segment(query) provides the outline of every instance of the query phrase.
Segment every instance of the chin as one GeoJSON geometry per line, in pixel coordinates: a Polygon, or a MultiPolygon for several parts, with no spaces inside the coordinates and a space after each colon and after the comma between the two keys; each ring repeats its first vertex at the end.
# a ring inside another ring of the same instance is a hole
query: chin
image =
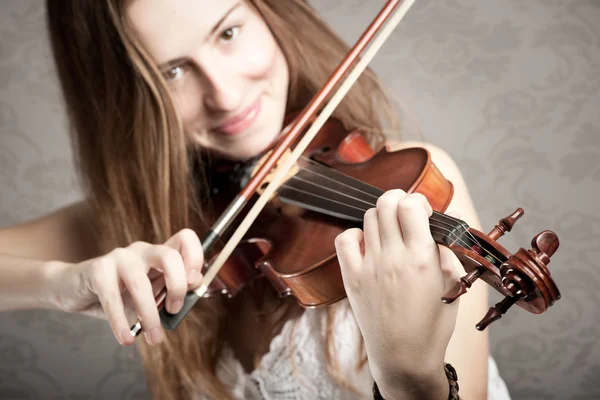
{"type": "Polygon", "coordinates": [[[271,149],[272,145],[279,135],[279,130],[274,130],[268,134],[264,134],[264,131],[256,137],[248,138],[248,141],[243,141],[233,146],[228,146],[223,153],[224,156],[235,161],[246,161],[253,158],[261,156],[271,149]]]}
{"type": "Polygon", "coordinates": [[[209,135],[208,141],[206,136],[195,135],[188,132],[189,141],[200,148],[204,148],[208,152],[220,158],[236,162],[244,162],[264,154],[271,148],[273,143],[279,136],[281,132],[281,126],[274,126],[274,124],[268,127],[262,127],[239,140],[224,140],[214,135],[209,135]]]}
{"type": "Polygon", "coordinates": [[[254,158],[259,157],[266,153],[270,148],[271,141],[270,142],[251,144],[253,145],[240,146],[240,148],[226,155],[229,158],[235,161],[246,161],[254,158]]]}

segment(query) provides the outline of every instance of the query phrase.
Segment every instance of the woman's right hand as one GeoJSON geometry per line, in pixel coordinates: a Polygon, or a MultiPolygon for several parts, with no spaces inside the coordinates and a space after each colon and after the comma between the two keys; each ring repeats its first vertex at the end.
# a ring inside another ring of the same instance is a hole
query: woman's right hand
{"type": "Polygon", "coordinates": [[[171,313],[177,313],[182,307],[185,294],[190,290],[199,287],[202,281],[201,273],[204,262],[204,255],[199,238],[193,230],[184,229],[174,235],[161,245],[155,245],[140,241],[123,248],[118,248],[102,256],[76,264],[62,264],[55,276],[52,300],[60,310],[88,315],[107,319],[117,340],[124,346],[133,345],[134,339],[130,333],[130,326],[126,315],[131,312],[140,319],[147,342],[152,345],[159,343],[164,339],[164,334],[155,300],[155,296],[166,286],[168,295],[165,300],[166,310],[171,313]]]}

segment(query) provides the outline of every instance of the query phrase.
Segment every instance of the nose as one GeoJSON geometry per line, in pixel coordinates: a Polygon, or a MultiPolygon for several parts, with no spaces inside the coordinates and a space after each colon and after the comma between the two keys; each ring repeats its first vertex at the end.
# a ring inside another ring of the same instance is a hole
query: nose
{"type": "Polygon", "coordinates": [[[215,66],[209,70],[205,68],[203,74],[206,88],[204,98],[204,104],[207,109],[213,112],[232,112],[238,110],[241,105],[243,88],[239,79],[227,68],[221,68],[215,66]]]}

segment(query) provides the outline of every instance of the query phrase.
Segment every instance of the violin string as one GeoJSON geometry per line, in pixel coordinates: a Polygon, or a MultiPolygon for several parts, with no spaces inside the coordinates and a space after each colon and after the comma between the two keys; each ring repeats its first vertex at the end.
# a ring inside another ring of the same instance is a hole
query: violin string
{"type": "MultiPolygon", "coordinates": [[[[322,185],[317,184],[307,179],[302,178],[294,175],[291,179],[302,182],[314,186],[319,189],[325,189],[341,195],[345,197],[350,199],[355,200],[368,206],[372,206],[371,202],[348,194],[343,192],[333,190],[329,188],[322,185]]],[[[365,211],[365,209],[347,204],[337,200],[332,199],[324,195],[319,195],[313,192],[308,191],[304,191],[295,187],[284,184],[283,187],[305,193],[309,193],[316,197],[317,197],[340,204],[349,207],[362,211],[365,211]]],[[[372,196],[376,199],[378,197],[372,196]]],[[[370,194],[364,193],[368,195],[370,194]]]]}
{"type": "MultiPolygon", "coordinates": [[[[323,172],[326,172],[331,175],[327,175],[306,167],[300,167],[300,171],[305,171],[314,175],[316,175],[328,180],[335,182],[347,187],[358,191],[368,196],[374,200],[377,200],[378,196],[367,192],[355,186],[352,186],[341,181],[335,179],[331,176],[335,175],[346,178],[350,180],[359,182],[355,179],[347,175],[341,173],[319,163],[302,155],[301,159],[306,162],[311,166],[320,167],[323,172]]],[[[379,189],[371,186],[374,189],[382,194],[384,193],[379,189]]],[[[341,194],[346,196],[346,193],[341,193],[341,194]]],[[[362,184],[369,185],[362,182],[360,182],[362,184]]],[[[297,174],[293,176],[293,178],[297,176],[297,174]]],[[[356,200],[362,200],[361,198],[356,200]]]]}
{"type": "MultiPolygon", "coordinates": [[[[439,222],[442,224],[449,225],[454,228],[454,226],[449,224],[449,223],[435,217],[435,213],[430,219],[430,226],[433,232],[443,234],[454,242],[460,244],[462,247],[470,249],[474,246],[484,251],[497,262],[502,263],[498,258],[474,241],[469,237],[464,238],[455,233],[454,229],[449,229],[441,225],[436,224],[435,222],[439,222]]],[[[309,194],[313,196],[320,197],[336,203],[342,204],[348,207],[354,208],[364,212],[369,208],[363,209],[347,205],[338,201],[327,199],[326,197],[317,195],[310,192],[291,187],[288,187],[288,189],[309,194]]],[[[375,203],[370,205],[375,206],[375,203]]]]}
{"type": "MultiPolygon", "coordinates": [[[[453,226],[448,223],[441,220],[437,220],[433,215],[430,219],[430,227],[433,229],[434,233],[438,233],[446,235],[446,237],[450,238],[454,243],[458,243],[462,246],[466,248],[471,248],[475,243],[470,244],[464,241],[462,237],[455,233],[453,229],[449,229],[441,225],[438,225],[434,222],[439,222],[443,224],[453,226]]],[[[299,192],[309,194],[315,197],[317,197],[355,209],[356,209],[364,213],[369,209],[367,209],[351,206],[335,200],[332,200],[324,196],[322,196],[306,191],[292,187],[286,187],[289,189],[299,192]]],[[[473,242],[469,237],[468,239],[473,242]]]]}
{"type": "MultiPolygon", "coordinates": [[[[501,262],[497,257],[482,246],[474,235],[468,231],[468,226],[463,221],[447,215],[434,211],[430,221],[437,222],[456,228],[451,224],[442,219],[449,219],[457,223],[462,228],[468,239],[471,243],[466,242],[459,236],[454,231],[434,223],[430,223],[431,227],[440,229],[451,239],[459,243],[464,247],[470,249],[475,246],[486,253],[496,261],[501,262]]],[[[369,206],[365,209],[349,205],[332,199],[326,196],[319,195],[313,192],[306,191],[284,184],[285,188],[319,197],[323,199],[365,212],[368,208],[375,207],[376,204],[363,199],[352,196],[340,191],[334,190],[330,188],[299,177],[296,174],[289,179],[302,181],[319,189],[335,193],[342,196],[364,203],[369,206]]],[[[358,188],[336,180],[331,177],[315,171],[301,166],[300,170],[313,174],[332,181],[360,192],[376,200],[377,197],[358,188]]],[[[302,156],[302,159],[310,164],[319,165],[314,161],[302,156]]],[[[345,177],[353,180],[355,179],[339,173],[345,177]]],[[[333,170],[329,171],[338,172],[333,170]]]]}
{"type": "MultiPolygon", "coordinates": [[[[300,169],[337,183],[341,183],[345,186],[356,190],[369,196],[375,200],[384,193],[379,189],[372,186],[370,187],[379,193],[379,195],[375,195],[365,192],[358,188],[333,179],[332,175],[336,175],[352,182],[356,182],[365,185],[366,184],[355,179],[340,172],[323,165],[309,158],[303,156],[300,158],[311,166],[319,167],[321,171],[325,172],[331,176],[313,170],[313,169],[301,167],[300,169]]],[[[465,222],[442,213],[437,213],[444,218],[450,219],[460,224],[469,237],[480,247],[481,247],[477,238],[467,229],[469,228],[465,222]]],[[[342,195],[348,197],[347,193],[339,193],[342,195]]],[[[325,189],[332,191],[329,187],[325,189]]],[[[491,253],[490,256],[494,256],[491,253]]]]}
{"type": "MultiPolygon", "coordinates": [[[[330,176],[320,173],[308,168],[301,167],[300,170],[313,174],[355,190],[372,198],[375,202],[375,203],[352,196],[349,195],[345,192],[337,191],[325,186],[317,184],[309,180],[304,179],[298,176],[298,174],[294,175],[292,179],[302,181],[319,189],[325,189],[326,191],[333,192],[347,198],[359,201],[369,206],[368,208],[375,207],[377,200],[384,192],[374,187],[372,188],[380,192],[379,196],[368,193],[356,187],[334,179],[330,176]]],[[[468,230],[468,226],[462,221],[456,218],[434,211],[432,217],[438,215],[443,218],[451,220],[460,224],[464,231],[470,235],[475,244],[479,244],[477,240],[468,230]]],[[[355,179],[331,169],[323,166],[310,159],[303,157],[303,159],[312,165],[317,165],[324,167],[322,170],[332,174],[336,173],[352,181],[355,181],[355,179]]],[[[329,197],[325,196],[320,196],[313,192],[303,191],[306,193],[331,201],[366,212],[366,209],[358,208],[339,201],[333,200],[329,197]]],[[[296,188],[284,184],[285,188],[301,191],[303,190],[296,188]]],[[[433,218],[433,220],[444,223],[444,221],[433,218]]],[[[452,226],[452,224],[445,222],[448,225],[452,226]]]]}
{"type": "MultiPolygon", "coordinates": [[[[361,199],[343,192],[336,191],[328,187],[321,185],[319,185],[311,181],[295,175],[291,179],[303,182],[309,185],[314,186],[319,189],[324,189],[354,200],[356,200],[368,206],[367,209],[351,205],[324,195],[320,195],[315,192],[306,191],[292,186],[286,185],[282,186],[288,189],[307,194],[335,203],[364,212],[369,208],[376,206],[376,204],[366,200],[361,199]]],[[[448,222],[442,220],[443,218],[452,220],[452,222],[457,223],[463,228],[465,232],[472,236],[468,231],[468,227],[464,226],[467,225],[462,221],[453,217],[440,213],[434,211],[432,217],[433,221],[440,222],[453,227],[455,226],[448,222]],[[442,219],[435,216],[443,217],[442,219]]],[[[378,197],[362,191],[360,191],[376,200],[378,197]]],[[[477,244],[477,239],[473,236],[471,239],[477,244]]],[[[313,171],[307,170],[306,171],[317,174],[313,171]]],[[[318,174],[321,176],[330,179],[329,177],[318,174]]]]}
{"type": "MultiPolygon", "coordinates": [[[[350,198],[354,200],[357,200],[369,206],[367,209],[376,206],[376,203],[351,196],[344,192],[337,191],[325,186],[317,184],[309,180],[303,179],[296,174],[291,179],[302,181],[319,189],[323,189],[327,191],[336,193],[344,197],[350,198]]],[[[358,209],[362,212],[366,212],[366,209],[353,206],[331,199],[330,197],[318,195],[315,193],[302,190],[288,185],[283,185],[289,189],[296,190],[340,204],[353,208],[358,209]]],[[[455,222],[459,222],[463,229],[470,234],[465,226],[463,221],[434,211],[432,218],[434,221],[444,223],[451,226],[453,225],[434,216],[438,215],[444,218],[453,220],[455,222]]],[[[339,181],[335,180],[335,182],[351,188],[369,196],[376,202],[379,196],[376,196],[339,181]]],[[[323,174],[307,168],[302,168],[300,169],[312,174],[317,175],[326,179],[334,181],[332,177],[323,174]]],[[[316,164],[313,160],[305,159],[307,161],[311,164],[316,164]]],[[[476,237],[470,238],[477,244],[476,237]]],[[[326,169],[328,172],[333,170],[326,169]]],[[[353,178],[344,176],[353,180],[353,178]]],[[[383,191],[377,190],[380,191],[383,195],[383,191]]]]}

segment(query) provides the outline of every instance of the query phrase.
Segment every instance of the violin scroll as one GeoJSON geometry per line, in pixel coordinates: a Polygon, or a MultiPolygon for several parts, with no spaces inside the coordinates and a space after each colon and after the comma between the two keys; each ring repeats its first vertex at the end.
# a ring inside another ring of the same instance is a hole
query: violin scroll
{"type": "Polygon", "coordinates": [[[558,237],[554,232],[546,230],[535,236],[531,243],[532,249],[528,251],[522,248],[501,265],[500,272],[504,288],[511,293],[489,310],[485,317],[475,326],[479,330],[483,330],[493,322],[501,317],[511,306],[520,301],[526,302],[528,311],[539,314],[543,312],[561,298],[558,288],[551,277],[547,265],[550,261],[550,257],[554,254],[559,245],[558,237]]]}
{"type": "Polygon", "coordinates": [[[515,304],[532,313],[539,314],[543,312],[562,296],[552,278],[547,265],[559,246],[559,239],[554,232],[547,230],[536,235],[531,242],[531,250],[526,250],[522,248],[512,255],[495,241],[513,228],[515,223],[524,213],[523,208],[518,208],[513,214],[500,220],[498,225],[486,236],[476,230],[469,228],[472,234],[478,238],[480,246],[475,246],[468,252],[463,251],[456,253],[468,272],[442,298],[443,303],[451,303],[466,292],[476,280],[481,278],[506,297],[494,305],[476,326],[479,331],[483,330],[492,323],[500,318],[515,304]]]}

